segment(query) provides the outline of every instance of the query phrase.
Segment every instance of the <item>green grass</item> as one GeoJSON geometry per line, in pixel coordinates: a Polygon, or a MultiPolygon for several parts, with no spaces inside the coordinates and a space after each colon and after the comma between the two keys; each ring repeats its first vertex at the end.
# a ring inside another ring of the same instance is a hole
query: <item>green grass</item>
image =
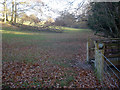
{"type": "MultiPolygon", "coordinates": [[[[81,42],[84,43],[86,43],[87,37],[92,33],[86,29],[77,29],[64,27],[65,32],[61,33],[56,33],[38,32],[20,31],[18,30],[6,28],[7,29],[2,30],[2,46],[3,44],[2,51],[2,61],[4,62],[8,62],[12,61],[16,62],[23,62],[23,61],[27,63],[37,63],[39,62],[44,64],[47,61],[49,61],[49,64],[56,65],[57,65],[64,68],[71,68],[70,65],[71,60],[76,59],[72,56],[74,55],[78,53],[79,53],[79,49],[83,46],[81,46],[81,42]]],[[[66,73],[63,77],[66,77],[66,80],[58,80],[61,87],[66,86],[73,80],[74,80],[74,78],[73,76],[69,76],[69,73],[74,73],[71,69],[70,71],[66,71],[67,75],[66,73]]],[[[26,87],[28,85],[25,81],[22,87],[26,87]]],[[[34,83],[31,84],[35,85],[39,85],[38,81],[34,83]]],[[[44,66],[45,68],[49,68],[50,67],[44,66]]]]}
{"type": "Polygon", "coordinates": [[[66,76],[66,79],[65,80],[57,81],[60,82],[60,86],[63,87],[64,86],[68,86],[70,82],[74,80],[74,77],[72,76],[66,76]]]}
{"type": "MultiPolygon", "coordinates": [[[[16,60],[20,61],[24,59],[24,60],[29,61],[30,58],[30,61],[34,60],[35,57],[37,57],[39,58],[45,55],[43,54],[46,53],[51,56],[47,59],[54,59],[58,62],[57,60],[61,58],[62,56],[62,59],[65,58],[69,60],[71,59],[72,54],[77,53],[80,46],[79,44],[79,40],[82,39],[84,43],[84,40],[87,38],[83,35],[85,35],[87,30],[83,30],[79,29],[77,33],[76,30],[71,28],[71,30],[66,31],[69,33],[64,32],[64,33],[45,33],[39,32],[41,33],[35,32],[26,32],[14,30],[15,31],[6,30],[2,30],[3,49],[3,61],[16,60]],[[26,55],[22,54],[24,53],[28,53],[26,55]],[[72,32],[70,31],[73,30],[72,32]],[[10,48],[7,47],[9,46],[10,48]],[[65,56],[66,54],[66,58],[65,56]],[[9,55],[10,54],[12,55],[9,55]],[[51,55],[52,54],[54,55],[51,55]],[[34,56],[31,56],[32,55],[34,56]],[[39,54],[39,57],[38,56],[39,54]]],[[[89,31],[88,33],[90,33],[89,31]]],[[[64,67],[64,64],[63,65],[64,67]]]]}
{"type": "Polygon", "coordinates": [[[69,32],[67,33],[72,32],[82,32],[80,31],[85,32],[90,32],[90,30],[88,29],[80,29],[76,28],[66,27],[54,26],[49,26],[49,28],[53,28],[60,29],[64,30],[64,32],[69,32]]]}
{"type": "Polygon", "coordinates": [[[87,30],[88,32],[88,29],[82,29],[74,28],[66,27],[62,27],[63,30],[74,31],[84,31],[82,30],[86,31],[87,30]]]}

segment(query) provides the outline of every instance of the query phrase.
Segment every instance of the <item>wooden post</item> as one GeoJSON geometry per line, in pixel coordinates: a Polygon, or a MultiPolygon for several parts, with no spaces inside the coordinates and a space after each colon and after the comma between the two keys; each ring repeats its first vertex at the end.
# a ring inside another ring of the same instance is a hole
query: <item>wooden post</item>
{"type": "Polygon", "coordinates": [[[97,76],[100,81],[104,80],[103,79],[103,74],[104,70],[103,72],[104,68],[104,55],[103,57],[104,53],[104,44],[102,43],[94,42],[95,44],[95,67],[97,72],[97,76]],[[103,55],[102,56],[102,54],[103,54],[103,55]]]}
{"type": "Polygon", "coordinates": [[[87,62],[89,62],[89,41],[87,41],[87,62]]]}
{"type": "MultiPolygon", "coordinates": [[[[2,31],[0,31],[0,90],[2,90],[2,31]]],[[[2,24],[0,24],[0,30],[2,30],[2,24]]]]}

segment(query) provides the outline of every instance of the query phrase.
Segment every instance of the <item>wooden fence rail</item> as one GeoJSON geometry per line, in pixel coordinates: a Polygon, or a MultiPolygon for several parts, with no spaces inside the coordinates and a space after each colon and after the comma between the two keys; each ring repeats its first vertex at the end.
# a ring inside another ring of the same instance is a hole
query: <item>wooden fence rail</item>
{"type": "Polygon", "coordinates": [[[98,78],[102,81],[104,76],[104,70],[106,66],[105,62],[107,62],[107,65],[112,66],[111,63],[116,67],[119,67],[120,65],[120,39],[111,39],[99,40],[95,40],[89,39],[87,43],[87,61],[90,62],[94,62],[94,65],[96,69],[98,78]],[[105,56],[108,60],[109,59],[110,62],[109,63],[106,59],[105,61],[105,56]]]}

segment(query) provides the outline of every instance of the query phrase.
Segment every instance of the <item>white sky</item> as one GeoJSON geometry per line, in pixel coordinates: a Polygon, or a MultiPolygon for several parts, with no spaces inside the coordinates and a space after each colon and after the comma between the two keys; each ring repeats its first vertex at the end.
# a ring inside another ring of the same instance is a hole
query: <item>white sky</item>
{"type": "MultiPolygon", "coordinates": [[[[60,15],[56,12],[60,11],[64,11],[65,9],[69,9],[70,4],[68,3],[71,2],[75,2],[71,4],[72,9],[70,10],[73,11],[75,7],[76,9],[78,5],[78,4],[83,1],[86,1],[84,0],[42,0],[40,1],[45,2],[43,3],[52,9],[52,12],[50,9],[49,11],[45,9],[47,8],[43,7],[42,10],[44,14],[43,13],[42,17],[40,13],[36,13],[36,15],[40,18],[47,19],[49,17],[55,18],[59,16],[60,15]]],[[[32,14],[32,12],[27,12],[27,14],[32,14]]]]}
{"type": "Polygon", "coordinates": [[[84,0],[41,0],[46,4],[51,8],[53,8],[51,9],[55,11],[56,12],[48,11],[50,12],[46,11],[45,13],[49,16],[55,18],[58,16],[59,16],[56,11],[64,11],[65,9],[69,9],[69,4],[70,6],[69,2],[75,2],[71,4],[72,9],[77,8],[78,4],[79,3],[83,1],[84,0]]]}
{"type": "Polygon", "coordinates": [[[54,9],[64,10],[66,8],[68,4],[68,2],[73,2],[74,1],[73,6],[74,7],[76,7],[78,2],[79,4],[82,0],[41,0],[44,2],[49,6],[54,9]]]}
{"type": "MultiPolygon", "coordinates": [[[[79,6],[77,5],[83,1],[86,1],[84,0],[15,0],[19,2],[22,1],[22,2],[26,1],[30,3],[34,3],[36,1],[42,1],[43,2],[53,10],[51,11],[50,9],[49,11],[45,9],[47,8],[43,7],[42,6],[42,10],[44,14],[41,16],[41,13],[31,11],[26,13],[29,14],[27,15],[34,14],[40,18],[45,19],[47,19],[49,17],[55,18],[60,15],[56,12],[60,11],[64,11],[65,9],[70,11],[73,12],[75,11],[73,10],[79,6]],[[70,5],[69,2],[73,2],[75,2],[70,5]]],[[[114,1],[120,1],[120,0],[90,0],[93,1],[108,1],[106,2],[111,1],[113,2],[114,1]]],[[[0,3],[0,10],[4,8],[2,6],[0,3]]],[[[7,0],[9,4],[10,2],[11,3],[12,0],[7,0]]],[[[5,0],[0,0],[0,2],[3,2],[5,0]]],[[[11,4],[8,5],[10,5],[8,8],[10,7],[11,9],[11,4]]],[[[2,15],[1,12],[0,15],[2,15]]],[[[85,0],[87,1],[89,0],[85,0]]]]}
{"type": "MultiPolygon", "coordinates": [[[[74,8],[77,8],[78,4],[83,1],[86,1],[84,0],[41,0],[43,2],[49,7],[53,10],[51,11],[50,9],[49,11],[45,9],[45,7],[42,8],[42,10],[44,14],[44,15],[41,16],[41,13],[35,12],[35,13],[31,11],[32,12],[27,12],[28,15],[33,14],[33,13],[37,15],[35,16],[38,16],[40,19],[40,17],[46,19],[48,18],[46,17],[50,17],[55,18],[60,15],[56,12],[59,11],[65,11],[63,10],[68,9],[66,10],[71,9],[69,10],[74,11],[74,8]],[[73,2],[75,3],[72,3],[70,6],[69,1],[70,3],[73,2]],[[71,7],[71,8],[68,7],[72,6],[71,7]]],[[[30,1],[26,0],[15,0],[19,2],[22,1],[22,2],[27,1],[30,3],[32,1],[33,4],[34,0],[28,0],[30,1]]],[[[0,2],[4,1],[5,0],[0,0],[0,2]]],[[[8,0],[10,2],[13,0],[8,0]]],[[[40,1],[40,0],[36,0],[39,1],[40,1]]],[[[1,9],[1,5],[0,7],[1,9]]]]}

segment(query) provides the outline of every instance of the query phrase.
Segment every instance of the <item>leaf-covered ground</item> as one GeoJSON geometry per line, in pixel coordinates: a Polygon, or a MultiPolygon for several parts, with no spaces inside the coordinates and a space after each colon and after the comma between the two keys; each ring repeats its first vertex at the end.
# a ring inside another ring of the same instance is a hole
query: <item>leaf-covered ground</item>
{"type": "Polygon", "coordinates": [[[60,87],[69,88],[76,88],[74,87],[81,88],[92,88],[101,87],[101,85],[95,76],[93,71],[89,65],[85,63],[86,59],[86,43],[88,36],[92,35],[92,33],[87,30],[78,30],[74,31],[66,31],[63,33],[37,33],[28,34],[31,32],[27,32],[23,34],[22,34],[16,31],[15,31],[8,33],[3,32],[3,40],[2,44],[3,48],[2,53],[2,59],[3,63],[2,68],[2,77],[3,87],[7,88],[8,87],[14,88],[33,87],[38,88],[42,87],[46,87],[51,88],[51,87],[62,88],[60,87]],[[76,61],[77,62],[79,61],[80,64],[76,65],[76,61]],[[17,35],[16,33],[12,32],[17,32],[17,35]]]}
{"type": "Polygon", "coordinates": [[[70,68],[64,67],[57,65],[53,65],[46,62],[47,63],[41,64],[29,64],[14,62],[16,63],[13,62],[9,63],[4,63],[3,67],[3,81],[6,86],[9,86],[13,88],[24,87],[54,87],[58,88],[63,87],[67,87],[72,88],[76,87],[83,88],[92,88],[99,87],[100,85],[97,80],[93,74],[94,73],[90,70],[86,70],[77,68],[70,68]],[[47,67],[43,66],[46,65],[47,67]]]}

